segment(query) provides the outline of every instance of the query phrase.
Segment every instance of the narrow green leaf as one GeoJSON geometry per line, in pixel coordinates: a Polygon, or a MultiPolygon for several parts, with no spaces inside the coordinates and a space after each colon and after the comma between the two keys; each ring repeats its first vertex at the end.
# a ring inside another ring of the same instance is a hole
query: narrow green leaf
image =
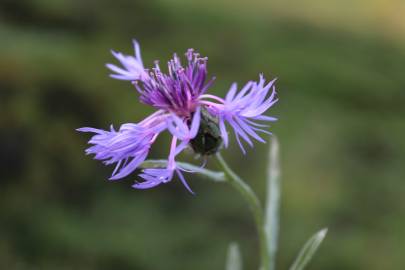
{"type": "Polygon", "coordinates": [[[239,247],[237,243],[231,243],[229,246],[228,251],[226,265],[226,270],[242,270],[242,260],[240,251],[239,247]]]}
{"type": "Polygon", "coordinates": [[[265,209],[265,213],[264,228],[266,235],[268,257],[269,259],[269,270],[274,270],[275,266],[275,261],[278,244],[279,222],[280,187],[280,180],[279,145],[277,137],[273,135],[270,138],[271,142],[271,146],[269,150],[269,163],[267,175],[267,195],[265,209]]]}
{"type": "Polygon", "coordinates": [[[327,229],[325,228],[318,232],[308,240],[304,246],[301,250],[293,265],[290,268],[290,270],[303,270],[305,267],[309,262],[319,247],[320,245],[327,233],[327,229]]]}
{"type": "MultiPolygon", "coordinates": [[[[219,172],[210,170],[203,168],[187,163],[181,162],[177,162],[178,166],[188,171],[190,171],[201,174],[212,180],[216,182],[224,182],[225,180],[225,175],[223,172],[219,172]]],[[[167,160],[147,160],[142,163],[140,167],[143,168],[162,168],[167,166],[167,160]]]]}

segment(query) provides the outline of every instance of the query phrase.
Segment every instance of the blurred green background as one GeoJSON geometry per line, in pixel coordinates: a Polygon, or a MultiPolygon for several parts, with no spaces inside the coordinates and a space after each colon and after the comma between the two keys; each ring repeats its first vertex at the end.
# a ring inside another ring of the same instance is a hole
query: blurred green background
{"type": "MultiPolygon", "coordinates": [[[[152,190],[138,191],[130,188],[136,174],[121,182],[107,182],[112,169],[84,155],[88,135],[75,133],[75,128],[86,126],[106,128],[112,123],[138,122],[153,110],[138,103],[136,91],[127,83],[110,79],[104,63],[114,61],[108,50],[112,48],[128,53],[132,53],[131,38],[137,38],[141,44],[144,62],[148,66],[156,59],[166,62],[173,52],[183,53],[192,46],[209,58],[209,72],[218,77],[211,93],[224,95],[234,80],[241,84],[257,77],[261,71],[269,78],[278,77],[279,103],[269,112],[280,119],[271,129],[280,138],[282,159],[282,199],[280,249],[277,263],[278,269],[287,269],[300,248],[310,235],[322,227],[329,227],[329,234],[309,269],[347,270],[352,269],[384,270],[404,269],[405,261],[405,123],[405,38],[404,2],[400,0],[306,1],[219,0],[193,1],[168,0],[146,1],[120,0],[0,0],[0,7],[0,269],[106,269],[173,269],[224,269],[227,246],[232,240],[241,243],[246,269],[256,269],[258,262],[258,250],[255,230],[249,211],[239,195],[227,185],[215,184],[193,175],[186,175],[197,196],[191,196],[177,180],[152,190]]],[[[263,200],[268,145],[259,144],[244,157],[235,144],[222,153],[232,165],[254,188],[263,200]]],[[[168,135],[153,148],[151,158],[167,157],[168,135]]],[[[210,161],[207,167],[215,169],[215,161],[210,161]]]]}

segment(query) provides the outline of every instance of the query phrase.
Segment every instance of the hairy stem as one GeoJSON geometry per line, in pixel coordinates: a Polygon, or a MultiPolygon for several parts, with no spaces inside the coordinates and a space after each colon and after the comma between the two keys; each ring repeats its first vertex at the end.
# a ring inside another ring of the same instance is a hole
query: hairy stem
{"type": "Polygon", "coordinates": [[[267,248],[266,233],[263,225],[264,219],[263,210],[261,206],[258,198],[250,186],[245,183],[236,173],[232,171],[228,165],[219,153],[217,153],[216,157],[226,176],[226,180],[239,192],[248,204],[251,211],[253,215],[258,233],[260,248],[260,255],[261,259],[260,270],[269,269],[270,264],[268,254],[267,248]]]}

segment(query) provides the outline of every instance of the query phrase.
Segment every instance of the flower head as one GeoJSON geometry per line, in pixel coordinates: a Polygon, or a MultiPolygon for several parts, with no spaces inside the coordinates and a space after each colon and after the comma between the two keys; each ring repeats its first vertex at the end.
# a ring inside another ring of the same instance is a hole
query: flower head
{"type": "Polygon", "coordinates": [[[175,53],[172,59],[168,63],[169,74],[163,73],[160,68],[158,62],[155,63],[155,67],[150,71],[148,76],[142,80],[137,80],[133,83],[140,94],[140,101],[153,107],[175,113],[177,115],[189,118],[198,106],[198,99],[208,88],[212,84],[213,79],[206,83],[207,68],[206,67],[207,58],[201,58],[198,53],[194,53],[191,48],[186,54],[187,58],[187,64],[184,68],[181,64],[180,58],[175,53]]]}
{"type": "Polygon", "coordinates": [[[207,81],[207,57],[202,57],[191,48],[186,53],[186,63],[184,67],[176,53],[168,63],[168,73],[163,73],[157,61],[152,69],[144,68],[141,57],[139,44],[134,40],[135,56],[131,56],[111,51],[123,67],[107,64],[108,69],[116,73],[110,74],[112,78],[130,81],[139,93],[141,102],[157,109],[157,111],[139,123],[128,123],[121,126],[117,131],[111,126],[110,131],[86,127],[78,129],[78,131],[95,133],[89,141],[90,147],[86,150],[86,154],[95,154],[94,158],[103,161],[106,165],[116,164],[110,180],[117,180],[127,176],[139,167],[147,157],[150,149],[159,134],[166,130],[172,135],[172,139],[166,168],[145,169],[138,175],[143,181],[134,183],[133,187],[139,189],[148,189],[164,183],[170,182],[176,174],[187,189],[192,192],[175,160],[177,155],[190,145],[194,151],[202,155],[208,155],[216,153],[223,143],[227,148],[229,140],[226,123],[232,127],[242,152],[246,152],[242,141],[253,147],[252,138],[261,142],[265,142],[257,132],[270,133],[262,128],[268,127],[256,121],[272,122],[277,118],[262,115],[276,103],[274,80],[267,83],[261,74],[258,82],[249,82],[238,92],[236,82],[230,88],[225,99],[206,93],[213,82],[214,78],[207,81]]]}

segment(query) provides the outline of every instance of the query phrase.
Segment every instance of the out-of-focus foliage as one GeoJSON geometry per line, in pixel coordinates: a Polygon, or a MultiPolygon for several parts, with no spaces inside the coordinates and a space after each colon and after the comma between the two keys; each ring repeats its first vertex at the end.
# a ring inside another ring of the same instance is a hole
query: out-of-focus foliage
{"type": "MultiPolygon", "coordinates": [[[[297,1],[268,5],[261,1],[210,1],[192,4],[197,1],[66,0],[1,0],[0,5],[0,157],[1,176],[0,191],[0,269],[102,269],[223,269],[229,241],[240,243],[246,269],[254,269],[258,262],[256,235],[249,213],[240,197],[226,185],[215,184],[187,175],[197,196],[191,196],[177,181],[149,191],[137,191],[130,188],[136,174],[121,182],[107,182],[111,169],[85,156],[86,136],[75,132],[75,128],[83,126],[106,128],[112,123],[137,122],[153,110],[137,102],[137,94],[130,84],[109,79],[104,64],[113,60],[109,48],[131,52],[131,38],[136,37],[141,43],[144,61],[148,66],[157,58],[163,63],[175,52],[181,53],[191,46],[209,57],[209,70],[218,79],[211,91],[223,95],[234,80],[241,84],[263,72],[268,78],[277,77],[280,102],[271,112],[281,120],[271,127],[280,139],[283,182],[278,269],[287,269],[302,244],[312,232],[325,225],[329,228],[328,237],[311,265],[311,269],[345,270],[352,269],[400,269],[404,266],[405,236],[405,169],[405,106],[405,47],[401,40],[403,25],[392,16],[401,10],[401,4],[394,1],[356,1],[351,10],[352,1],[310,1],[314,8],[306,5],[301,15],[297,1]],[[389,22],[379,28],[368,12],[356,11],[370,8],[389,22]]],[[[235,145],[223,153],[242,176],[264,197],[266,170],[266,148],[258,145],[244,157],[235,145]]],[[[164,158],[168,152],[168,139],[163,137],[153,149],[152,158],[164,158]]]]}

